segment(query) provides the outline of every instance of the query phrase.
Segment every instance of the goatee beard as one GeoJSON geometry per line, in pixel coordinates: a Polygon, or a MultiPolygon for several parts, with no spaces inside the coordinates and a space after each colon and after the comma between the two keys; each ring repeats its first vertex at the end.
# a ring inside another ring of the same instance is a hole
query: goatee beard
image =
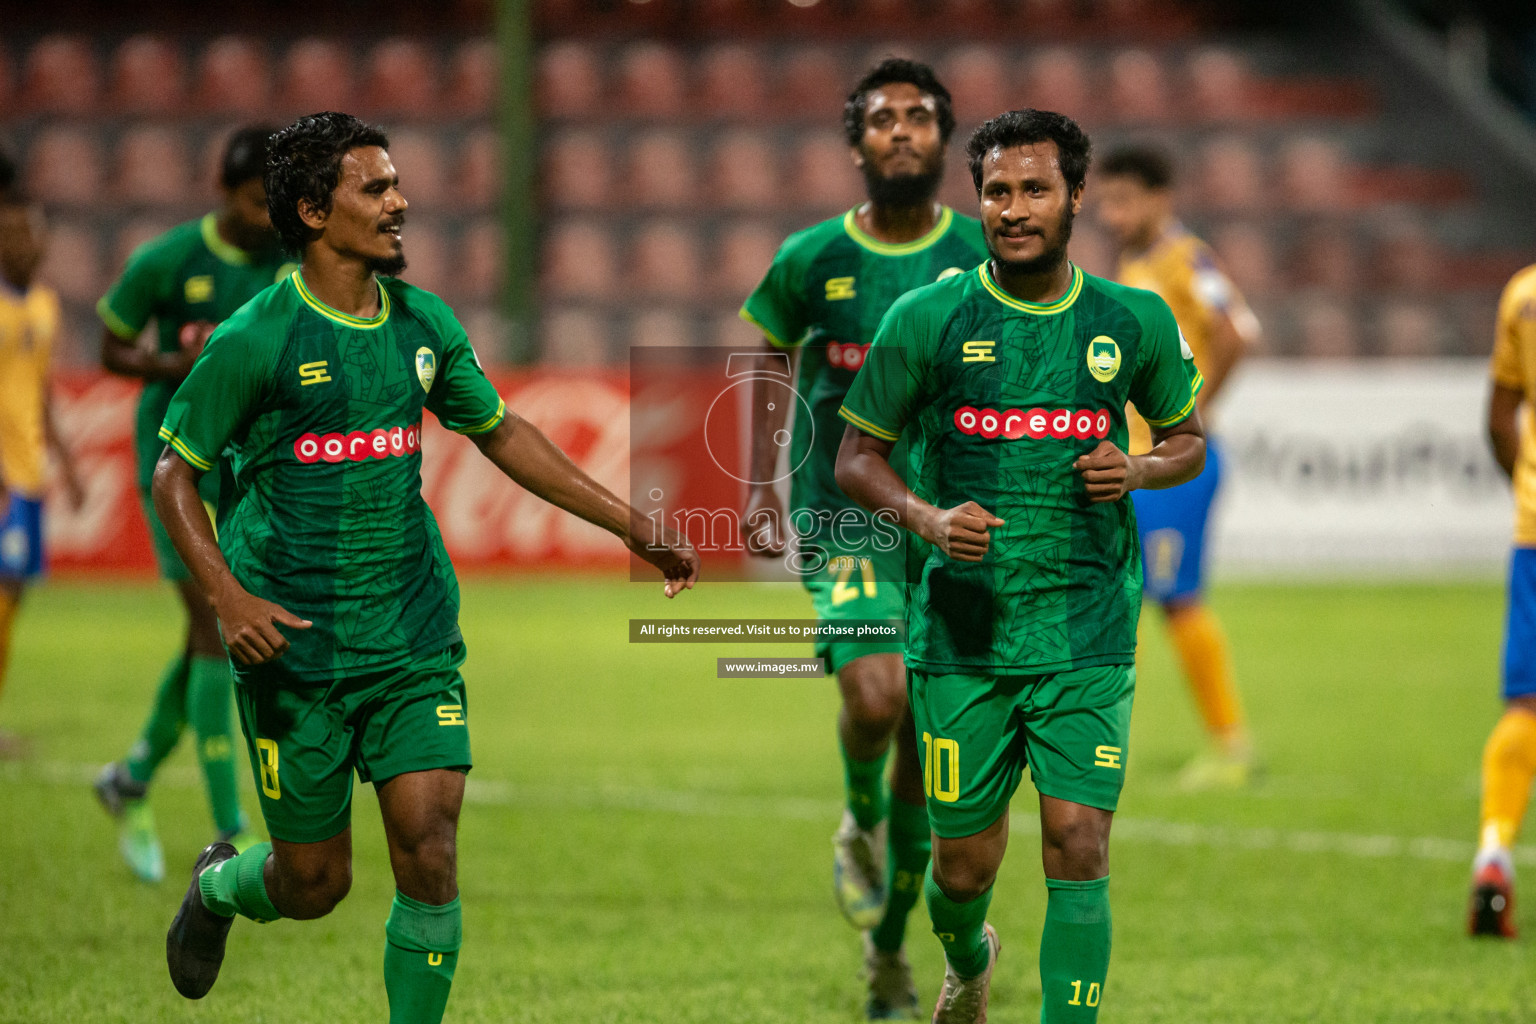
{"type": "Polygon", "coordinates": [[[1060,241],[1057,246],[1031,259],[1025,260],[1006,260],[994,248],[990,236],[986,240],[987,248],[998,269],[1017,274],[1034,275],[1049,273],[1058,269],[1067,260],[1067,251],[1072,231],[1075,214],[1069,207],[1063,214],[1059,228],[1060,241]]]}
{"type": "Polygon", "coordinates": [[[370,259],[367,264],[369,270],[377,274],[394,277],[398,277],[407,267],[407,260],[403,253],[389,257],[370,259]]]}
{"type": "Polygon", "coordinates": [[[876,206],[909,207],[920,205],[932,200],[938,189],[942,175],[942,167],[920,174],[904,174],[887,177],[880,175],[866,163],[864,173],[867,195],[876,206]]]}

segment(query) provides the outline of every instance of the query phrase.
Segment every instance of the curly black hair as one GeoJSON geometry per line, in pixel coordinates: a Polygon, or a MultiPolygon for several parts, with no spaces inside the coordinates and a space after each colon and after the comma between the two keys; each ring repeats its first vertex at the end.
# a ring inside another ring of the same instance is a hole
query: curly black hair
{"type": "Polygon", "coordinates": [[[1099,162],[1098,175],[1103,176],[1123,176],[1135,178],[1147,189],[1156,190],[1168,189],[1173,185],[1174,173],[1172,160],[1164,150],[1153,146],[1123,146],[1112,151],[1099,162]]]}
{"type": "Polygon", "coordinates": [[[298,204],[307,200],[320,210],[329,211],[333,194],[339,182],[341,161],[348,151],[362,147],[388,147],[388,139],[382,128],[368,124],[349,114],[334,112],[322,112],[303,117],[270,136],[264,178],[270,219],[285,248],[299,254],[315,235],[299,216],[298,204]]]}
{"type": "Polygon", "coordinates": [[[903,58],[891,57],[884,60],[864,76],[849,95],[844,105],[843,120],[846,139],[850,146],[857,146],[862,138],[865,130],[865,117],[869,93],[888,84],[901,83],[909,84],[934,98],[942,142],[947,143],[955,127],[955,123],[950,92],[939,82],[931,67],[923,63],[903,58]]]}
{"type": "Polygon", "coordinates": [[[1088,137],[1074,120],[1060,113],[1027,108],[1003,113],[982,124],[970,137],[966,151],[974,183],[979,195],[982,185],[982,165],[986,154],[999,147],[1004,149],[1050,141],[1057,145],[1060,167],[1069,189],[1074,191],[1084,184],[1091,159],[1091,144],[1088,137]]]}
{"type": "Polygon", "coordinates": [[[264,178],[268,153],[270,137],[279,130],[274,126],[262,124],[244,127],[236,131],[226,143],[221,161],[219,182],[225,189],[232,189],[252,179],[264,178]]]}

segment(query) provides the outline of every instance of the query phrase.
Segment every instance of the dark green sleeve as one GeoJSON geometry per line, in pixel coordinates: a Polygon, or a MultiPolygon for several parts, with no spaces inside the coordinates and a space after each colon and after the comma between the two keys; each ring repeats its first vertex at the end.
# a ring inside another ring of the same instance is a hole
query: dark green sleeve
{"type": "Polygon", "coordinates": [[[105,296],[100,299],[96,307],[99,317],[112,333],[130,341],[138,336],[162,304],[175,267],[175,254],[156,239],[139,246],[129,257],[123,272],[105,296]]]}
{"type": "Polygon", "coordinates": [[[742,319],[757,326],[773,345],[783,348],[796,347],[801,343],[810,325],[803,288],[804,268],[797,256],[798,249],[792,239],[781,246],[765,276],[745,302],[739,314],[742,319]]]}
{"type": "Polygon", "coordinates": [[[425,404],[444,427],[462,434],[470,435],[488,432],[503,421],[506,405],[485,374],[462,326],[445,306],[433,318],[444,341],[440,363],[436,370],[425,404]]]}
{"type": "Polygon", "coordinates": [[[1137,311],[1144,331],[1138,347],[1137,364],[1131,387],[1130,400],[1151,427],[1160,428],[1172,426],[1188,418],[1195,409],[1195,398],[1204,382],[1194,364],[1192,351],[1184,340],[1171,311],[1160,298],[1137,311]]]}
{"type": "Polygon", "coordinates": [[[907,301],[910,293],[893,305],[883,318],[863,364],[845,397],[839,416],[863,432],[886,441],[896,442],[915,409],[924,376],[926,353],[933,349],[934,324],[921,305],[907,301]]]}
{"type": "Polygon", "coordinates": [[[255,342],[258,332],[249,327],[232,331],[227,324],[215,331],[191,372],[174,393],[158,436],[196,470],[209,471],[232,436],[256,409],[271,378],[271,349],[255,342]]]}

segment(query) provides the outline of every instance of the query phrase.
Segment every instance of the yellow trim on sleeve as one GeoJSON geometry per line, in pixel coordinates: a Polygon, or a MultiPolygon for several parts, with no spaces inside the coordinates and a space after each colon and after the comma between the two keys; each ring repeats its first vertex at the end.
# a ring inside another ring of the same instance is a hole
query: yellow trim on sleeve
{"type": "Polygon", "coordinates": [[[1171,417],[1162,419],[1155,419],[1148,417],[1144,417],[1149,426],[1160,428],[1174,425],[1188,418],[1193,412],[1196,406],[1195,389],[1192,389],[1190,398],[1186,404],[1178,413],[1171,417]]]}
{"type": "Polygon", "coordinates": [[[839,416],[863,432],[880,439],[895,442],[899,439],[899,435],[874,424],[853,412],[845,404],[839,408],[839,416]]]}
{"type": "Polygon", "coordinates": [[[136,331],[126,323],[110,306],[105,295],[96,303],[96,312],[107,328],[115,335],[121,339],[131,341],[136,339],[142,329],[136,331]]]}
{"type": "Polygon", "coordinates": [[[495,413],[490,418],[478,425],[456,431],[466,436],[475,435],[488,432],[501,423],[505,415],[505,401],[501,400],[495,413]]]}
{"type": "Polygon", "coordinates": [[[290,276],[301,298],[312,310],[337,323],[356,329],[374,329],[383,325],[389,316],[391,306],[388,294],[381,281],[376,280],[380,298],[380,312],[373,317],[365,319],[349,315],[330,307],[313,296],[303,280],[301,270],[295,269],[290,276]]]}
{"type": "Polygon", "coordinates": [[[743,306],[738,312],[738,317],[760,330],[771,344],[778,348],[788,349],[798,347],[798,343],[787,343],[779,338],[756,318],[743,306]]]}
{"type": "Polygon", "coordinates": [[[181,439],[162,426],[158,432],[158,436],[175,450],[181,457],[195,468],[205,471],[213,469],[213,463],[197,453],[181,439]]]}
{"type": "Polygon", "coordinates": [[[1020,311],[1037,315],[1054,315],[1063,312],[1074,304],[1082,291],[1084,279],[1083,273],[1075,264],[1071,264],[1072,280],[1066,293],[1060,299],[1048,304],[1032,303],[1017,299],[1006,292],[993,281],[990,271],[991,260],[987,260],[980,265],[977,270],[978,277],[985,288],[996,300],[1009,307],[1020,311]]]}

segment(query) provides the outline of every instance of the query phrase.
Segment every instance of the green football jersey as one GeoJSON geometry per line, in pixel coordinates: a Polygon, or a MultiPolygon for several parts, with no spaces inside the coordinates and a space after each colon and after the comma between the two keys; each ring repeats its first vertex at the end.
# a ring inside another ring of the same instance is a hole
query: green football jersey
{"type": "Polygon", "coordinates": [[[979,222],[945,207],[932,231],[908,244],[883,244],[858,228],[853,210],[792,235],[782,245],[766,275],[742,307],[741,317],[759,327],[775,347],[800,350],[796,389],[811,414],[797,417],[792,430],[790,465],[797,468],[791,478],[790,514],[805,508],[825,516],[847,509],[864,511],[844,495],[834,478],[837,451],[845,428],[837,414],[882,320],[894,301],[908,291],[972,268],[987,257],[979,222]]]}
{"type": "Polygon", "coordinates": [[[332,680],[357,670],[390,668],[458,641],[458,586],[434,517],[421,495],[420,433],[423,407],[450,429],[466,434],[489,432],[503,420],[505,406],[479,365],[463,328],[440,298],[393,278],[379,277],[381,311],[367,321],[341,313],[315,299],[296,270],[223,322],[173,398],[159,436],[196,469],[207,471],[219,457],[227,460],[233,486],[220,496],[218,542],[233,574],[245,589],[315,623],[309,630],[284,630],[292,645],[275,666],[283,676],[305,680],[332,680]]]}
{"type": "MultiPolygon", "coordinates": [[[[276,249],[251,254],[224,241],[217,233],[216,214],[210,213],[199,219],[186,222],[139,246],[129,257],[121,276],[97,305],[98,314],[108,329],[123,339],[136,339],[151,319],[156,320],[159,351],[169,353],[179,349],[179,332],[186,323],[200,321],[220,323],[265,288],[287,275],[297,265],[276,249]]],[[[169,380],[145,381],[136,418],[139,487],[147,490],[162,446],[156,436],[178,382],[169,380]]]]}
{"type": "Polygon", "coordinates": [[[1092,504],[1073,461],[1107,439],[1126,449],[1128,401],[1155,427],[1173,426],[1192,414],[1202,381],[1167,304],[1155,294],[1087,275],[1073,265],[1069,292],[1048,306],[1019,301],[997,286],[986,263],[970,272],[909,293],[892,307],[842,409],[843,418],[872,436],[892,441],[905,429],[913,439],[906,479],[918,495],[941,509],[973,500],[1006,522],[992,531],[988,554],[982,563],[959,563],[931,549],[909,594],[907,661],[927,673],[1028,674],[1133,662],[1141,596],[1141,561],[1132,501],[1092,504]]]}

